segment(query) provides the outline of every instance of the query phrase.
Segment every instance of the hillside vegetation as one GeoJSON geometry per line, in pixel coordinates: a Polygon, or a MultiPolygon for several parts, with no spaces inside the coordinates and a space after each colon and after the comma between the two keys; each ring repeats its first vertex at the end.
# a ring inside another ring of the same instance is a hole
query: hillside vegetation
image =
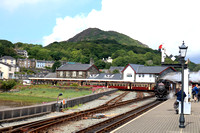
{"type": "MultiPolygon", "coordinates": [[[[150,48],[144,44],[125,35],[112,31],[103,31],[99,29],[95,28],[90,28],[78,34],[72,38],[66,41],[52,43],[45,47],[41,45],[23,43],[19,42],[14,44],[6,40],[0,40],[0,56],[9,55],[16,58],[23,58],[16,54],[14,48],[27,50],[28,54],[29,54],[29,58],[33,58],[41,60],[56,60],[54,61],[63,60],[73,62],[89,63],[91,58],[94,59],[95,64],[99,69],[108,68],[111,66],[125,66],[129,63],[136,64],[141,64],[151,66],[160,65],[161,60],[161,56],[159,52],[150,48]],[[110,56],[113,60],[112,64],[103,62],[102,59],[108,58],[110,56]]],[[[189,64],[190,70],[199,70],[199,65],[192,63],[189,64]]],[[[176,61],[174,62],[168,58],[166,58],[165,63],[179,63],[176,61]]]]}

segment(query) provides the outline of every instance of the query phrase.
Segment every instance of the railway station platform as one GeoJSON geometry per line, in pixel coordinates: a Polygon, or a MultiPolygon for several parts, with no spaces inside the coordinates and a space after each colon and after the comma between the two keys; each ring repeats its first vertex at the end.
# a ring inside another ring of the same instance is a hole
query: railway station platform
{"type": "Polygon", "coordinates": [[[170,99],[156,107],[150,110],[137,118],[136,118],[131,121],[112,131],[112,133],[200,133],[200,102],[196,103],[192,102],[191,105],[191,114],[189,115],[184,115],[185,119],[185,128],[179,128],[179,120],[180,114],[176,114],[174,109],[173,106],[175,99],[170,99]]]}

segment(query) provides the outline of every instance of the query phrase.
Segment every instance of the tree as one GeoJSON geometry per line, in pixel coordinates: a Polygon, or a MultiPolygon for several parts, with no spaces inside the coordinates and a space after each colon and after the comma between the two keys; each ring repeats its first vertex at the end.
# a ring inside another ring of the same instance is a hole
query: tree
{"type": "Polygon", "coordinates": [[[120,50],[118,50],[112,54],[111,58],[114,59],[120,56],[125,56],[126,55],[126,51],[122,49],[120,50]]]}
{"type": "Polygon", "coordinates": [[[62,53],[57,51],[55,51],[51,53],[51,55],[52,59],[57,61],[61,59],[62,57],[62,53]]]}
{"type": "Polygon", "coordinates": [[[43,59],[47,60],[51,60],[52,58],[50,56],[50,50],[44,49],[40,49],[37,54],[38,59],[44,60],[43,59]]]}
{"type": "Polygon", "coordinates": [[[113,60],[112,65],[115,66],[126,66],[129,62],[129,61],[127,57],[122,57],[121,56],[117,57],[117,58],[113,60]]]}
{"type": "Polygon", "coordinates": [[[99,69],[104,69],[106,65],[107,64],[103,61],[101,60],[97,60],[99,61],[96,61],[94,65],[99,69]]]}
{"type": "Polygon", "coordinates": [[[113,74],[120,73],[118,69],[114,69],[116,70],[113,70],[112,74],[113,72],[113,74]]]}
{"type": "Polygon", "coordinates": [[[52,71],[55,72],[57,68],[59,68],[61,66],[61,62],[60,61],[56,61],[53,65],[52,67],[52,71]]]}

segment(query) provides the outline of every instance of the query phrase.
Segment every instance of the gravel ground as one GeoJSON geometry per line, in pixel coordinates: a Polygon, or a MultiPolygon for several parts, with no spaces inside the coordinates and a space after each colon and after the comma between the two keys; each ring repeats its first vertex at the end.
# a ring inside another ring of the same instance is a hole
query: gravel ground
{"type": "MultiPolygon", "coordinates": [[[[103,112],[101,115],[105,116],[105,118],[98,119],[90,118],[74,122],[70,122],[61,124],[54,126],[50,129],[49,129],[48,133],[72,133],[79,130],[92,125],[97,123],[103,121],[120,114],[126,112],[143,105],[147,103],[149,103],[155,100],[155,98],[151,98],[151,99],[143,101],[144,102],[139,102],[118,108],[110,110],[110,111],[103,112]]],[[[135,98],[136,94],[135,92],[131,92],[122,100],[129,100],[135,98]]],[[[98,104],[98,101],[95,100],[95,101],[89,103],[83,106],[87,109],[91,107],[91,105],[98,104]]],[[[144,94],[147,95],[149,94],[144,94]]]]}
{"type": "MultiPolygon", "coordinates": [[[[77,131],[81,129],[97,123],[105,120],[109,118],[120,114],[128,111],[137,107],[155,100],[155,98],[151,98],[153,99],[142,101],[144,102],[139,102],[126,106],[120,107],[122,108],[113,109],[109,111],[104,112],[101,115],[105,116],[105,118],[98,119],[90,118],[74,122],[63,123],[52,127],[49,131],[49,133],[71,133],[77,131]]],[[[3,127],[12,126],[12,125],[16,125],[28,122],[31,122],[47,118],[68,114],[70,113],[88,109],[96,107],[103,104],[108,101],[114,98],[123,93],[122,91],[117,91],[117,92],[107,96],[104,96],[98,99],[87,103],[80,106],[76,109],[70,109],[63,112],[53,112],[49,114],[38,117],[27,119],[22,121],[7,123],[2,124],[3,127]]],[[[136,97],[136,93],[135,92],[131,92],[122,100],[124,101],[128,100],[133,99],[136,97]]],[[[146,96],[149,94],[145,93],[145,97],[146,96]]]]}

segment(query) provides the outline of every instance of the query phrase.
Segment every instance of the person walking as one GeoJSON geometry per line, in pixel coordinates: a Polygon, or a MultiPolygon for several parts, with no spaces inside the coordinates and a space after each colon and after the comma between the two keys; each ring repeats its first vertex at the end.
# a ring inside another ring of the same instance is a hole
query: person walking
{"type": "MultiPolygon", "coordinates": [[[[179,104],[181,101],[182,95],[182,91],[180,87],[179,90],[175,95],[177,96],[176,102],[175,100],[174,106],[176,113],[177,115],[179,111],[178,110],[179,104]]],[[[183,101],[186,96],[185,92],[183,92],[183,101]]]]}
{"type": "Polygon", "coordinates": [[[199,91],[198,84],[196,84],[196,85],[192,90],[192,92],[194,96],[194,102],[198,102],[198,97],[199,91]]]}

